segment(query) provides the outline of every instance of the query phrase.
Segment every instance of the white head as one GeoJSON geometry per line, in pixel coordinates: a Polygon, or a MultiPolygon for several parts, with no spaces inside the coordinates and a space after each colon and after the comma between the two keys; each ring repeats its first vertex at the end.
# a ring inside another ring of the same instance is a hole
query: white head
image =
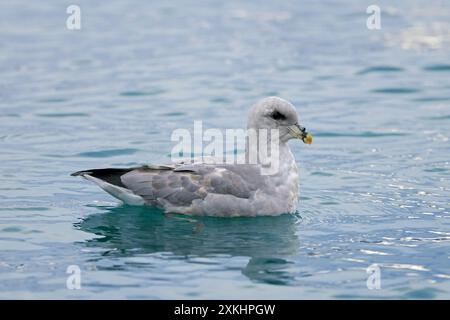
{"type": "Polygon", "coordinates": [[[248,119],[248,129],[279,129],[280,142],[286,142],[293,138],[300,139],[305,143],[310,144],[312,141],[312,136],[306,132],[306,129],[300,125],[297,113],[295,107],[288,101],[278,97],[268,97],[259,101],[251,107],[248,119]]]}

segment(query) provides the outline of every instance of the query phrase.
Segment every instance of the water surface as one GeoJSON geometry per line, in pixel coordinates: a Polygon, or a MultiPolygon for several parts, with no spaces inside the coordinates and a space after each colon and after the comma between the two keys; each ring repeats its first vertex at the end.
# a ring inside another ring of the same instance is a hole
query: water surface
{"type": "Polygon", "coordinates": [[[296,1],[247,3],[232,1],[119,2],[77,1],[82,10],[82,30],[70,31],[65,28],[65,4],[52,1],[0,3],[0,298],[133,298],[137,299],[198,298],[450,298],[450,130],[450,38],[449,5],[443,1],[378,1],[382,11],[382,30],[371,31],[366,28],[366,8],[358,1],[300,2],[296,1]],[[205,128],[243,128],[248,107],[260,98],[276,94],[294,102],[305,126],[316,136],[313,146],[291,143],[301,171],[299,213],[277,217],[185,220],[177,216],[165,216],[156,209],[121,206],[92,184],[69,176],[71,172],[87,168],[168,162],[171,147],[170,135],[175,128],[193,128],[193,120],[203,120],[205,128]],[[67,266],[78,265],[82,272],[82,290],[66,289],[67,266]],[[366,268],[375,263],[381,267],[381,290],[368,290],[366,268]]]}

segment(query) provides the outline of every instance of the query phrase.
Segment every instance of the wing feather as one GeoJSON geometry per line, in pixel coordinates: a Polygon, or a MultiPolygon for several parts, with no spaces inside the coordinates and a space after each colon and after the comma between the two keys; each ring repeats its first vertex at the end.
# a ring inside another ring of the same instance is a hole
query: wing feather
{"type": "Polygon", "coordinates": [[[123,185],[134,193],[142,197],[147,201],[154,204],[168,203],[172,206],[183,207],[188,207],[197,199],[203,199],[209,194],[217,194],[228,195],[243,199],[249,199],[253,192],[257,190],[259,181],[249,181],[248,176],[254,176],[254,168],[245,168],[244,164],[240,170],[238,165],[225,165],[221,166],[204,164],[192,164],[180,165],[175,167],[163,166],[149,166],[138,168],[128,172],[120,177],[123,185]]]}

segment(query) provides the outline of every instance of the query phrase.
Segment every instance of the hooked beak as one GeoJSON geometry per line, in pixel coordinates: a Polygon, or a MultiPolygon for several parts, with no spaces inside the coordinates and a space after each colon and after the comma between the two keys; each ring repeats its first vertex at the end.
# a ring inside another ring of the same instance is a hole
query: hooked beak
{"type": "Polygon", "coordinates": [[[293,138],[301,139],[305,144],[311,144],[313,139],[312,135],[310,133],[306,132],[306,128],[303,127],[298,124],[295,124],[287,127],[290,133],[293,138]]]}

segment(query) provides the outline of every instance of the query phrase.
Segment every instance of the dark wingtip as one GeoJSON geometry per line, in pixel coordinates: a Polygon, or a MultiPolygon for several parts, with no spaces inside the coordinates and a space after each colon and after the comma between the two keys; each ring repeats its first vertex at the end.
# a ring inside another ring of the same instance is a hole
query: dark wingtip
{"type": "Polygon", "coordinates": [[[90,172],[88,171],[76,171],[78,172],[71,173],[70,176],[83,176],[81,175],[86,174],[90,172]]]}

